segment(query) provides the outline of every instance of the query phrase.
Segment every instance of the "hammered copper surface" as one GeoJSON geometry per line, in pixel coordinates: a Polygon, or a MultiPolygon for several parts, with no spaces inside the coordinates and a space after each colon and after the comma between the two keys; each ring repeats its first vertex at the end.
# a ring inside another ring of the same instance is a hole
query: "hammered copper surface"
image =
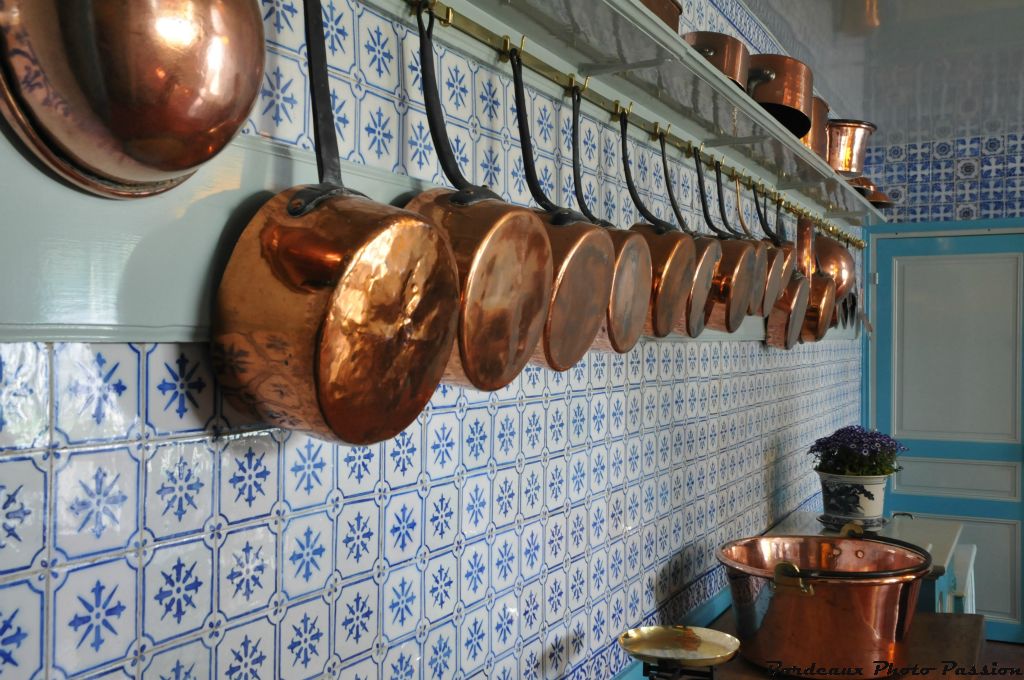
{"type": "Polygon", "coordinates": [[[682,38],[702,55],[718,70],[734,82],[742,89],[746,91],[750,56],[749,51],[741,40],[727,34],[705,31],[685,33],[682,38]]]}
{"type": "Polygon", "coordinates": [[[651,297],[653,270],[650,250],[644,238],[634,231],[609,228],[607,232],[612,241],[615,255],[611,290],[604,323],[592,346],[597,349],[622,353],[628,352],[636,344],[643,332],[651,297]]]}
{"type": "Polygon", "coordinates": [[[812,103],[811,125],[809,131],[800,139],[803,144],[824,160],[828,161],[828,115],[830,110],[826,101],[820,97],[814,96],[812,103]]]}
{"type": "Polygon", "coordinates": [[[797,265],[799,270],[810,282],[809,300],[800,335],[802,342],[815,342],[822,339],[830,326],[836,298],[836,284],[832,277],[819,270],[815,248],[815,233],[813,223],[805,218],[799,218],[797,229],[797,265]]]}
{"type": "Polygon", "coordinates": [[[810,281],[798,271],[793,271],[790,278],[778,300],[774,304],[767,317],[765,342],[770,346],[788,350],[793,348],[799,341],[810,297],[810,281]]]}
{"type": "Polygon", "coordinates": [[[645,321],[644,333],[656,337],[664,337],[670,334],[686,313],[687,297],[693,283],[695,267],[695,246],[693,238],[679,231],[670,231],[660,234],[651,224],[639,223],[630,228],[645,239],[650,249],[653,273],[648,317],[645,321]]]}
{"type": "Polygon", "coordinates": [[[818,234],[815,238],[815,248],[818,266],[822,272],[832,277],[836,284],[836,301],[844,300],[856,285],[855,276],[855,261],[851,252],[838,241],[826,235],[818,234]]]}
{"type": "Polygon", "coordinates": [[[0,111],[17,134],[47,166],[69,182],[97,194],[121,198],[151,195],[176,186],[222,149],[243,125],[262,84],[265,48],[260,8],[254,0],[151,0],[147,2],[40,0],[6,0],[0,11],[0,111]]]}
{"type": "Polygon", "coordinates": [[[686,312],[676,325],[675,331],[695,339],[705,330],[705,311],[722,254],[721,242],[715,238],[699,236],[694,239],[695,247],[695,267],[693,281],[688,294],[686,312]]]}
{"type": "Polygon", "coordinates": [[[271,198],[252,219],[235,246],[218,291],[213,336],[215,365],[224,392],[235,405],[255,411],[264,421],[277,426],[307,431],[323,438],[355,444],[379,443],[406,428],[427,404],[440,380],[455,340],[458,294],[457,266],[442,232],[420,216],[349,193],[329,198],[303,217],[290,216],[286,206],[302,187],[294,187],[271,198]]]}
{"type": "Polygon", "coordinates": [[[445,189],[431,189],[408,202],[407,209],[423,214],[447,233],[458,267],[461,295],[458,328],[458,344],[444,374],[445,380],[490,391],[504,387],[521,372],[536,348],[544,328],[553,284],[553,270],[551,248],[545,228],[534,211],[492,199],[485,199],[468,206],[453,204],[450,199],[453,191],[445,189]]]}
{"type": "Polygon", "coordinates": [[[551,298],[540,344],[533,357],[556,371],[565,371],[577,363],[590,348],[606,318],[608,312],[614,269],[615,253],[612,241],[606,230],[584,221],[558,226],[551,224],[549,213],[538,211],[538,215],[545,224],[550,242],[554,268],[551,298]]]}
{"type": "Polygon", "coordinates": [[[759,54],[750,56],[748,79],[748,89],[750,96],[778,120],[797,137],[802,137],[810,130],[813,111],[813,79],[811,70],[806,64],[794,58],[782,55],[759,54]]]}
{"type": "Polygon", "coordinates": [[[715,272],[710,292],[705,305],[705,325],[713,330],[731,333],[737,330],[746,316],[755,282],[756,256],[751,242],[738,239],[720,239],[722,255],[715,272]]]}
{"type": "Polygon", "coordinates": [[[783,249],[766,243],[768,247],[767,258],[767,270],[761,308],[757,312],[758,316],[767,316],[784,289],[784,279],[789,279],[785,268],[786,256],[783,249]]]}
{"type": "Polygon", "coordinates": [[[865,156],[869,138],[876,129],[875,125],[866,121],[839,119],[829,120],[827,127],[828,147],[827,161],[832,168],[841,174],[848,177],[857,177],[863,174],[865,156]]]}
{"type": "Polygon", "coordinates": [[[879,540],[820,536],[762,536],[731,542],[719,548],[716,556],[726,567],[735,610],[741,654],[755,664],[770,667],[774,661],[787,667],[874,668],[875,661],[893,661],[897,643],[909,630],[922,578],[930,571],[931,559],[923,550],[879,540]]]}

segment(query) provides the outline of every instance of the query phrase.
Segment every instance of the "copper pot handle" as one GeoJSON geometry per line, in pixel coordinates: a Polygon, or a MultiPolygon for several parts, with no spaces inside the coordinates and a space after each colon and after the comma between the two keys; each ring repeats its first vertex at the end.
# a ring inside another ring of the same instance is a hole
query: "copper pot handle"
{"type": "Polygon", "coordinates": [[[717,189],[717,200],[719,208],[720,217],[725,228],[731,235],[738,238],[742,238],[743,234],[732,227],[727,217],[727,212],[725,208],[724,193],[722,179],[721,161],[715,160],[714,164],[715,170],[717,189]]]}
{"type": "Polygon", "coordinates": [[[747,224],[741,208],[742,201],[739,176],[737,175],[733,177],[736,199],[736,207],[741,229],[749,238],[756,238],[751,231],[747,224]]]}
{"type": "Polygon", "coordinates": [[[709,210],[704,182],[703,165],[701,160],[699,151],[695,151],[693,155],[695,162],[701,207],[708,228],[720,239],[731,238],[730,234],[718,228],[714,223],[709,210]]]}
{"type": "Polygon", "coordinates": [[[773,81],[778,76],[774,70],[766,68],[753,68],[748,71],[747,94],[752,96],[755,89],[762,84],[773,81]]]}
{"type": "Polygon", "coordinates": [[[615,228],[615,225],[608,221],[599,218],[589,209],[582,185],[582,165],[580,149],[580,123],[582,94],[583,90],[579,85],[575,84],[571,87],[572,113],[572,130],[571,134],[572,152],[572,165],[574,184],[574,190],[580,212],[592,223],[609,228],[615,228]]]}
{"type": "Polygon", "coordinates": [[[805,596],[814,596],[814,590],[813,585],[804,581],[802,577],[799,569],[795,563],[787,561],[780,561],[775,565],[773,578],[771,582],[773,589],[784,588],[792,589],[799,594],[805,596]]]}
{"type": "Polygon", "coordinates": [[[662,161],[664,177],[671,208],[675,216],[682,231],[692,236],[696,234],[690,229],[679,205],[670,178],[670,170],[667,155],[667,151],[666,132],[659,130],[658,135],[662,156],[662,161]]]}
{"type": "Polygon", "coordinates": [[[619,115],[622,162],[627,189],[633,202],[641,216],[651,224],[660,235],[672,231],[680,231],[675,225],[659,218],[651,212],[643,202],[636,188],[629,165],[628,146],[628,111],[620,108],[619,115]]]}
{"type": "MultiPolygon", "coordinates": [[[[753,183],[752,188],[756,213],[763,232],[775,246],[782,247],[783,240],[779,233],[769,227],[766,216],[767,204],[767,195],[764,196],[765,206],[763,209],[758,197],[757,184],[753,183]]],[[[776,226],[781,228],[781,201],[777,203],[776,226]]]]}

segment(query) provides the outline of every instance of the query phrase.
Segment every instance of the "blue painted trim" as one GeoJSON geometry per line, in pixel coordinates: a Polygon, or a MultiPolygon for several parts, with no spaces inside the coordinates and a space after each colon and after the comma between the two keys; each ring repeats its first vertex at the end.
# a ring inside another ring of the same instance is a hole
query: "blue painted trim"
{"type": "Polygon", "coordinates": [[[1024,218],[998,218],[966,221],[949,221],[910,223],[886,223],[874,225],[867,228],[868,236],[880,236],[888,234],[907,233],[919,233],[923,235],[929,232],[958,230],[969,231],[991,229],[1024,228],[1024,218]]]}

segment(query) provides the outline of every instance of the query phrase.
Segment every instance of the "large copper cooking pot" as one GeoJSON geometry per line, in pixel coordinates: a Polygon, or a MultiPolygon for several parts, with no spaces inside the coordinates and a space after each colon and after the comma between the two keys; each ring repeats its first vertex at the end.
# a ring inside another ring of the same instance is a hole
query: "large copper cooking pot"
{"type": "Polygon", "coordinates": [[[772,347],[788,350],[793,348],[799,341],[810,297],[810,281],[795,266],[796,257],[794,244],[787,240],[784,223],[779,219],[780,215],[778,209],[782,204],[777,204],[776,226],[769,235],[782,250],[785,258],[785,266],[790,273],[781,294],[769,312],[766,323],[766,344],[772,347]]]}
{"type": "MultiPolygon", "coordinates": [[[[731,333],[738,329],[747,313],[757,277],[757,260],[755,250],[750,241],[740,239],[730,232],[719,229],[712,219],[708,203],[700,151],[695,151],[694,156],[700,200],[706,225],[720,242],[721,256],[713,278],[712,286],[705,307],[705,324],[713,330],[731,333]]],[[[719,205],[722,220],[726,221],[724,205],[720,200],[719,205]]],[[[720,182],[718,187],[720,199],[722,188],[720,182]]]]}
{"type": "Polygon", "coordinates": [[[797,137],[802,137],[810,130],[813,111],[813,79],[811,69],[801,61],[785,55],[760,54],[751,56],[747,88],[749,95],[797,137]]]}
{"type": "Polygon", "coordinates": [[[690,229],[676,198],[668,162],[666,137],[666,133],[660,131],[659,136],[665,181],[671,208],[681,229],[695,240],[695,264],[693,282],[689,290],[686,312],[677,324],[675,331],[693,338],[698,337],[705,329],[705,316],[704,312],[718,266],[722,256],[722,245],[717,239],[702,235],[690,229]]]}
{"type": "Polygon", "coordinates": [[[800,139],[803,144],[824,160],[828,162],[828,116],[830,109],[826,101],[820,97],[814,96],[812,102],[811,125],[809,131],[800,139]]]}
{"type": "Polygon", "coordinates": [[[797,266],[801,273],[809,279],[811,285],[808,305],[801,332],[801,342],[815,342],[823,339],[831,324],[836,298],[836,282],[832,277],[822,271],[818,264],[815,248],[815,234],[813,222],[806,218],[799,218],[797,229],[797,266]]]}
{"type": "Polygon", "coordinates": [[[432,36],[436,15],[422,2],[417,16],[420,38],[421,75],[427,116],[432,138],[442,169],[457,190],[431,189],[412,199],[406,209],[424,214],[445,231],[452,245],[458,267],[461,294],[458,324],[458,343],[445,372],[445,380],[485,390],[496,390],[508,384],[519,374],[534,353],[545,326],[553,283],[553,269],[551,246],[545,229],[535,211],[505,203],[489,189],[472,185],[463,175],[450,144],[438,92],[432,36]]]}
{"type": "Polygon", "coordinates": [[[725,565],[735,611],[741,654],[751,662],[791,676],[816,677],[814,668],[851,668],[874,669],[876,661],[894,661],[896,645],[909,631],[922,579],[931,569],[931,556],[919,547],[891,539],[830,536],[761,536],[736,540],[720,547],[715,556],[725,565]]]}
{"type": "Polygon", "coordinates": [[[29,150],[62,179],[96,194],[118,198],[141,197],[166,191],[188,178],[197,167],[220,152],[242,126],[262,85],[265,52],[260,8],[256,0],[152,0],[144,3],[119,0],[6,0],[0,4],[0,112],[29,150]]]}
{"type": "Polygon", "coordinates": [[[390,438],[408,426],[431,398],[441,378],[455,339],[458,293],[456,262],[444,234],[424,217],[371,200],[343,187],[326,64],[326,48],[319,0],[305,0],[305,18],[317,158],[321,184],[292,187],[269,199],[251,220],[235,245],[217,292],[213,334],[213,353],[221,387],[235,405],[252,410],[268,423],[354,444],[369,444],[390,438]]]}
{"type": "Polygon", "coordinates": [[[828,151],[827,160],[830,166],[839,173],[848,177],[857,177],[863,174],[865,157],[869,138],[877,128],[874,124],[866,121],[843,119],[834,119],[827,122],[828,151]]]}
{"type": "Polygon", "coordinates": [[[681,324],[686,324],[687,304],[694,286],[694,276],[696,269],[696,249],[693,237],[667,222],[656,217],[644,204],[634,183],[630,166],[628,146],[628,111],[622,109],[619,113],[622,165],[628,191],[637,209],[648,222],[635,224],[631,229],[639,234],[646,240],[651,252],[653,274],[649,313],[644,332],[655,337],[665,337],[681,324]]]}
{"type": "Polygon", "coordinates": [[[545,225],[552,249],[554,273],[550,304],[542,335],[541,350],[535,357],[554,371],[565,371],[577,363],[590,348],[602,326],[609,306],[614,270],[615,253],[613,243],[606,230],[586,220],[583,214],[557,206],[550,200],[540,183],[536,170],[528,118],[529,103],[526,97],[523,79],[521,53],[517,47],[509,51],[509,60],[513,71],[514,97],[526,182],[532,196],[541,208],[538,214],[545,225]]]}
{"type": "Polygon", "coordinates": [[[716,32],[704,31],[685,33],[682,38],[705,58],[717,69],[745,91],[747,86],[750,53],[742,41],[730,35],[716,32]]]}
{"type": "Polygon", "coordinates": [[[580,124],[582,87],[575,83],[571,89],[572,108],[572,163],[575,194],[580,211],[590,222],[607,229],[607,233],[612,240],[615,254],[611,290],[603,324],[593,344],[596,349],[621,353],[628,352],[638,341],[644,330],[651,298],[653,267],[650,249],[645,239],[637,232],[617,228],[612,223],[598,218],[589,208],[583,187],[580,145],[580,124]]]}

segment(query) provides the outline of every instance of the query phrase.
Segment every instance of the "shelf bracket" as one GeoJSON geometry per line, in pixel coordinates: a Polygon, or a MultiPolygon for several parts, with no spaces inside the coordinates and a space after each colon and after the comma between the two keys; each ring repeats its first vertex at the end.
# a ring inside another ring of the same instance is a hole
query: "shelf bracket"
{"type": "Polygon", "coordinates": [[[669,55],[631,63],[613,62],[615,63],[586,63],[578,65],[578,73],[582,76],[598,76],[610,74],[616,74],[636,70],[656,67],[673,60],[669,55]]]}
{"type": "Polygon", "coordinates": [[[713,138],[705,142],[705,146],[709,148],[719,148],[724,147],[728,148],[759,143],[771,139],[769,135],[763,135],[737,136],[723,136],[713,138]]]}

